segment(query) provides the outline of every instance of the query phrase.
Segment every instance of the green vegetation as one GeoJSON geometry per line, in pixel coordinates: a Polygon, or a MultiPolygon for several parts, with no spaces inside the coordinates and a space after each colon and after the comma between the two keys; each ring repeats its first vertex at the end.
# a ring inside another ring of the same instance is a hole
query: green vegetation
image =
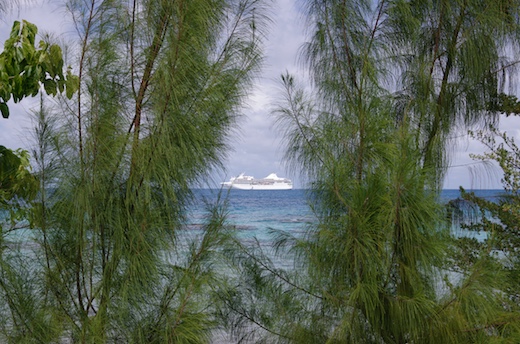
{"type": "Polygon", "coordinates": [[[311,188],[309,197],[319,223],[310,227],[305,239],[290,237],[285,233],[278,233],[278,252],[294,259],[295,269],[289,272],[281,270],[267,260],[258,258],[261,247],[244,247],[234,260],[242,273],[235,287],[223,293],[234,313],[230,320],[234,325],[255,324],[256,336],[269,342],[296,343],[481,343],[518,341],[520,330],[516,308],[503,304],[507,277],[489,255],[478,254],[473,264],[465,265],[452,259],[458,243],[450,232],[446,216],[437,199],[448,161],[447,145],[458,130],[477,124],[493,123],[502,111],[515,112],[513,97],[504,94],[505,79],[511,82],[516,62],[505,52],[519,48],[518,21],[520,3],[513,1],[314,1],[304,1],[311,36],[301,55],[309,69],[314,89],[308,93],[291,75],[282,75],[286,95],[276,112],[286,141],[286,157],[295,171],[302,171],[311,188]]]}
{"type": "Polygon", "coordinates": [[[215,310],[210,293],[213,286],[219,285],[222,272],[213,268],[221,241],[226,238],[217,208],[212,210],[203,229],[193,242],[180,233],[190,196],[190,186],[204,181],[212,169],[220,167],[230,130],[234,127],[241,105],[261,61],[260,49],[266,22],[264,2],[251,0],[129,1],[99,1],[66,2],[78,33],[77,60],[73,65],[77,78],[77,91],[71,98],[57,97],[54,105],[44,100],[36,116],[35,168],[40,185],[38,195],[32,205],[32,230],[20,231],[20,244],[11,246],[3,253],[0,290],[0,341],[16,343],[29,342],[47,343],[65,341],[80,343],[128,342],[135,343],[207,343],[216,324],[212,314],[215,310]]]}
{"type": "MultiPolygon", "coordinates": [[[[6,167],[1,174],[2,207],[13,207],[12,199],[20,200],[25,213],[9,231],[20,236],[9,244],[3,231],[0,264],[0,342],[182,343],[210,342],[213,331],[223,327],[239,339],[274,343],[512,343],[520,341],[518,288],[519,150],[505,134],[501,146],[486,132],[477,135],[492,151],[479,158],[497,160],[504,171],[504,182],[510,196],[497,204],[464,195],[494,217],[473,226],[491,233],[483,243],[454,237],[438,197],[449,158],[447,146],[458,130],[496,123],[501,113],[518,114],[518,100],[506,92],[515,75],[513,52],[520,48],[520,1],[474,0],[303,1],[311,35],[301,54],[311,76],[311,91],[287,73],[281,77],[285,95],[275,112],[284,136],[287,162],[309,182],[309,201],[318,220],[302,238],[274,231],[276,253],[295,264],[292,270],[280,269],[263,246],[244,246],[227,231],[225,200],[208,208],[208,219],[195,240],[181,236],[186,209],[191,199],[190,187],[204,180],[212,169],[220,168],[239,109],[261,61],[260,47],[267,22],[266,3],[257,0],[107,1],[66,2],[78,32],[77,77],[61,75],[60,63],[33,78],[31,61],[14,75],[21,80],[29,77],[27,86],[13,84],[6,94],[19,99],[36,93],[41,82],[49,95],[66,88],[68,97],[57,97],[52,106],[43,98],[36,116],[34,160],[37,179],[30,174],[27,153],[4,150],[6,167]]],[[[12,44],[17,53],[58,61],[51,48],[33,52],[35,28],[29,25],[17,30],[29,44],[12,44]]],[[[5,63],[17,66],[27,59],[7,59],[5,63]]]]}
{"type": "Polygon", "coordinates": [[[18,149],[14,151],[0,145],[0,212],[5,212],[4,217],[0,222],[0,252],[2,251],[4,235],[15,230],[18,222],[27,219],[29,215],[27,202],[35,198],[38,187],[38,181],[31,172],[29,160],[29,152],[18,149]]]}
{"type": "MultiPolygon", "coordinates": [[[[486,161],[495,161],[503,171],[503,179],[504,195],[497,199],[484,199],[462,189],[462,198],[467,202],[454,209],[459,211],[458,217],[462,227],[471,231],[488,234],[484,241],[478,241],[473,238],[461,238],[458,252],[459,259],[469,266],[478,262],[480,256],[484,255],[495,261],[496,266],[504,272],[505,280],[502,289],[501,301],[510,311],[504,315],[504,319],[496,319],[505,323],[510,321],[506,316],[511,316],[511,321],[520,321],[520,253],[518,249],[520,245],[520,232],[517,227],[520,222],[520,150],[513,138],[491,126],[490,130],[473,133],[474,137],[481,141],[489,150],[483,154],[474,156],[475,159],[486,161]]],[[[509,331],[506,325],[503,331],[509,331]]],[[[520,339],[517,333],[516,342],[520,339]]]]}
{"type": "Polygon", "coordinates": [[[15,151],[10,150],[3,146],[0,146],[0,204],[5,208],[15,197],[28,198],[33,198],[35,193],[37,182],[33,175],[31,173],[28,152],[19,149],[15,151]]]}
{"type": "Polygon", "coordinates": [[[0,110],[4,118],[9,118],[9,109],[6,103],[12,98],[15,103],[21,101],[24,97],[37,95],[42,85],[48,95],[55,95],[59,92],[66,92],[67,98],[71,98],[78,88],[78,78],[71,73],[70,66],[65,76],[63,72],[63,60],[60,46],[40,41],[38,48],[34,47],[37,33],[37,27],[26,21],[22,23],[15,21],[9,38],[4,44],[4,50],[0,55],[0,110]]]}

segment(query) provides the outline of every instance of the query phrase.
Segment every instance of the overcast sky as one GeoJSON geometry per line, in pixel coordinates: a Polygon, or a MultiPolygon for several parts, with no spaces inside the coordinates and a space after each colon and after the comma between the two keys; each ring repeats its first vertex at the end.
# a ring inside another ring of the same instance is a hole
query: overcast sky
{"type": "MultiPolygon", "coordinates": [[[[215,177],[217,183],[242,172],[257,177],[264,177],[273,172],[281,176],[295,179],[295,187],[302,186],[296,175],[289,174],[282,161],[282,149],[271,112],[280,92],[279,76],[286,70],[295,74],[301,74],[297,61],[298,49],[304,41],[304,29],[301,14],[297,11],[294,0],[276,0],[273,10],[274,16],[266,47],[266,58],[263,70],[244,111],[245,116],[240,122],[240,127],[232,138],[233,148],[226,163],[227,169],[226,174],[215,177]]],[[[444,188],[453,189],[462,186],[466,188],[501,188],[499,172],[483,168],[469,157],[469,153],[479,153],[483,151],[482,145],[468,139],[466,135],[462,135],[457,144],[452,149],[451,167],[445,181],[444,188]]],[[[37,25],[40,33],[47,32],[60,35],[71,33],[68,16],[59,1],[37,0],[30,6],[26,5],[0,20],[0,45],[7,38],[14,20],[25,19],[37,25]]],[[[18,104],[10,103],[11,117],[7,120],[0,118],[0,144],[12,148],[29,148],[29,129],[31,125],[28,113],[38,104],[34,98],[18,104]]],[[[509,118],[501,122],[501,128],[520,139],[519,124],[518,119],[509,118]]]]}

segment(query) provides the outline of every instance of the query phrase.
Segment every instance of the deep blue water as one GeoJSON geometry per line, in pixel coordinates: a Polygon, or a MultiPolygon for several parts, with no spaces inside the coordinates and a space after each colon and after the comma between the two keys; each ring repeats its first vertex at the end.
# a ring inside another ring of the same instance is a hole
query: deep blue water
{"type": "MultiPolygon", "coordinates": [[[[296,235],[305,231],[307,225],[313,222],[314,218],[306,199],[306,190],[296,189],[280,191],[236,190],[224,191],[223,196],[228,196],[229,208],[228,222],[236,227],[239,237],[245,240],[255,237],[262,242],[270,241],[269,228],[287,231],[296,235]]],[[[203,222],[204,212],[204,199],[211,201],[216,199],[219,190],[202,189],[204,190],[195,190],[197,201],[190,209],[189,221],[192,226],[197,227],[203,222]]],[[[441,202],[446,203],[450,200],[458,198],[460,194],[458,189],[452,190],[442,190],[441,195],[441,202]]],[[[475,192],[478,196],[492,199],[500,194],[504,190],[465,190],[475,192]]],[[[468,235],[468,233],[459,232],[460,235],[468,235]]],[[[477,233],[473,233],[477,237],[482,237],[477,233]]]]}

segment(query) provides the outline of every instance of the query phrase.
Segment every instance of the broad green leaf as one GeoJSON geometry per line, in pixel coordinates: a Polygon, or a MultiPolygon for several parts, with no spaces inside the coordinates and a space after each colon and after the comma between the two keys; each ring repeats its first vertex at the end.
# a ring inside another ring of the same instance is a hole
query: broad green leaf
{"type": "Polygon", "coordinates": [[[22,52],[25,60],[29,63],[32,63],[33,58],[36,51],[33,45],[34,44],[30,44],[28,41],[24,41],[22,44],[21,49],[22,52]]]}
{"type": "Polygon", "coordinates": [[[2,117],[7,119],[9,116],[9,109],[5,102],[0,102],[0,110],[2,114],[2,117]]]}
{"type": "Polygon", "coordinates": [[[44,88],[47,94],[52,95],[56,95],[57,93],[57,86],[55,81],[50,79],[46,79],[44,82],[44,88]]]}
{"type": "Polygon", "coordinates": [[[56,81],[58,90],[61,94],[64,91],[65,87],[65,85],[66,81],[61,78],[56,81]]]}
{"type": "Polygon", "coordinates": [[[23,20],[23,30],[25,34],[24,36],[26,37],[32,46],[34,46],[35,40],[38,30],[36,26],[36,25],[33,24],[25,20],[23,20]]]}
{"type": "Polygon", "coordinates": [[[74,75],[69,71],[67,71],[66,88],[66,98],[71,99],[74,93],[78,90],[79,86],[79,77],[78,77],[74,75]]]}
{"type": "Polygon", "coordinates": [[[20,32],[20,23],[19,21],[15,21],[13,24],[13,26],[10,34],[10,38],[14,41],[15,41],[18,39],[20,32]]]}
{"type": "Polygon", "coordinates": [[[62,52],[61,48],[57,45],[52,45],[49,51],[49,55],[50,63],[52,67],[51,69],[53,73],[50,74],[54,77],[57,75],[62,76],[63,74],[63,63],[62,52]]]}

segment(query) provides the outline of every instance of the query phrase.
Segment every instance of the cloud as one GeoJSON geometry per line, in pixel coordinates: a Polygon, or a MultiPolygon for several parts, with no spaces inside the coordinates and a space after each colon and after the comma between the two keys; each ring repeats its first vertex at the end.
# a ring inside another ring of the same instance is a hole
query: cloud
{"type": "Polygon", "coordinates": [[[304,40],[302,21],[293,0],[278,0],[272,11],[274,13],[272,26],[266,42],[265,49],[266,57],[263,69],[248,101],[249,106],[244,112],[245,117],[240,122],[240,127],[236,135],[231,139],[233,143],[233,150],[225,163],[226,171],[221,178],[237,175],[242,172],[257,177],[263,177],[275,171],[280,176],[289,177],[295,179],[295,188],[300,186],[297,176],[287,175],[282,159],[281,139],[275,127],[275,119],[271,113],[280,96],[280,75],[287,70],[293,73],[301,73],[297,61],[298,50],[304,40]]]}
{"type": "MultiPolygon", "coordinates": [[[[239,127],[230,138],[232,149],[224,163],[226,172],[214,175],[215,181],[223,180],[242,172],[259,177],[265,176],[272,172],[295,179],[295,187],[302,186],[296,176],[287,174],[282,161],[281,136],[275,125],[275,118],[270,114],[280,97],[280,75],[287,70],[300,78],[306,76],[298,63],[298,52],[305,39],[305,27],[301,12],[296,5],[296,0],[277,0],[272,9],[272,25],[266,41],[265,50],[266,56],[264,66],[243,111],[244,116],[239,123],[239,127]]],[[[14,11],[0,21],[0,43],[6,40],[14,20],[26,19],[37,25],[41,33],[48,32],[60,35],[70,35],[74,32],[62,1],[39,0],[14,11]]],[[[493,176],[477,165],[470,159],[469,154],[483,151],[483,145],[463,137],[454,148],[445,184],[445,188],[457,188],[461,185],[468,188],[473,187],[500,188],[498,173],[493,176]]],[[[13,148],[28,148],[27,129],[30,125],[29,112],[38,104],[36,99],[28,99],[19,104],[10,104],[11,116],[8,120],[0,119],[0,144],[13,148]]],[[[502,122],[501,127],[520,139],[520,120],[509,118],[502,122]]]]}

